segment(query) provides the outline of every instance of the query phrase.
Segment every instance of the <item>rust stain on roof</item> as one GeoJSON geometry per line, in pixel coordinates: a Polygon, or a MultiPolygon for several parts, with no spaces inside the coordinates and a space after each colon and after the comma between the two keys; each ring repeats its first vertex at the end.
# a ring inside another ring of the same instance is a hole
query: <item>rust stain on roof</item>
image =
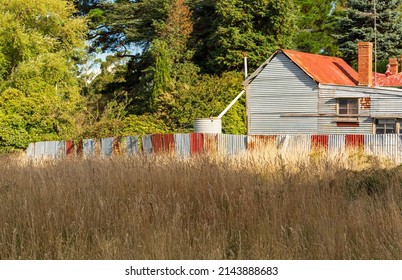
{"type": "Polygon", "coordinates": [[[300,52],[292,50],[280,50],[303,70],[316,81],[321,84],[341,85],[350,86],[356,86],[358,83],[358,73],[341,58],[327,56],[307,53],[300,52]]]}
{"type": "Polygon", "coordinates": [[[373,84],[374,82],[376,86],[393,87],[402,87],[402,73],[395,74],[391,75],[387,75],[379,73],[373,73],[373,84]]]}

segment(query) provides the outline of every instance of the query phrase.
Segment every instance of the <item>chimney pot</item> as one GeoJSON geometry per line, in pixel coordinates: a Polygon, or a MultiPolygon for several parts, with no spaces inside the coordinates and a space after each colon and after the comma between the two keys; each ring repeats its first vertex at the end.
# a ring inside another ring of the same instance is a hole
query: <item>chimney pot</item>
{"type": "Polygon", "coordinates": [[[398,59],[396,58],[389,58],[389,62],[391,75],[398,74],[398,59]]]}
{"type": "Polygon", "coordinates": [[[372,87],[372,81],[373,77],[372,64],[373,53],[372,52],[373,48],[373,44],[370,42],[358,42],[358,85],[370,87],[372,87]]]}

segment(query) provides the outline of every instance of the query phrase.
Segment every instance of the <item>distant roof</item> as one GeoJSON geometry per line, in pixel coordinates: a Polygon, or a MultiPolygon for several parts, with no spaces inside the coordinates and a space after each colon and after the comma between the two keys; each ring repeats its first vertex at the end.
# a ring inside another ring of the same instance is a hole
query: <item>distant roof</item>
{"type": "Polygon", "coordinates": [[[402,87],[402,73],[395,74],[386,76],[385,74],[377,73],[373,73],[373,85],[375,82],[375,86],[392,87],[402,87]]]}
{"type": "Polygon", "coordinates": [[[327,56],[314,54],[306,53],[290,50],[279,50],[287,56],[303,70],[316,81],[322,84],[341,85],[350,86],[354,86],[358,84],[358,73],[341,58],[327,56]]]}

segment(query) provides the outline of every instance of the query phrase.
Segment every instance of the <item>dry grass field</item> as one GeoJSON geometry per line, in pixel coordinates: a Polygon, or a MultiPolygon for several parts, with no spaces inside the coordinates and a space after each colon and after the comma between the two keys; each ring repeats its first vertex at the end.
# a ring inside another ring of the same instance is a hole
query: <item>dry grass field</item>
{"type": "Polygon", "coordinates": [[[70,160],[41,163],[21,163],[8,157],[0,158],[0,259],[373,259],[402,259],[402,168],[367,157],[345,155],[329,159],[318,154],[302,158],[287,159],[276,153],[260,152],[236,157],[201,157],[189,160],[179,160],[167,157],[139,157],[127,159],[99,160],[70,160]]]}

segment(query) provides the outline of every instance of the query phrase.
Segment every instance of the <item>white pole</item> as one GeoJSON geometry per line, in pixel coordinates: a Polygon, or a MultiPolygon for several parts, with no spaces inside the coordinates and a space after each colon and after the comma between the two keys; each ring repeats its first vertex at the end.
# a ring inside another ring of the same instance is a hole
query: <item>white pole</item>
{"type": "Polygon", "coordinates": [[[244,64],[244,80],[246,80],[248,76],[248,72],[247,61],[247,52],[243,52],[244,64]]]}
{"type": "Polygon", "coordinates": [[[244,94],[245,90],[242,90],[235,98],[220,114],[218,117],[218,118],[222,118],[225,113],[231,108],[240,97],[244,94]]]}

